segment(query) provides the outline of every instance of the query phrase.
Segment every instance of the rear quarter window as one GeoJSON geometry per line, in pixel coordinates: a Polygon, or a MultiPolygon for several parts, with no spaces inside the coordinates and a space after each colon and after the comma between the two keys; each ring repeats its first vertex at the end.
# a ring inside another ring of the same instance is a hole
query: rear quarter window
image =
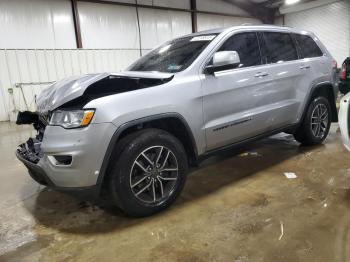
{"type": "Polygon", "coordinates": [[[323,56],[323,53],[319,47],[316,43],[310,36],[306,35],[302,35],[296,34],[295,37],[299,47],[299,51],[301,58],[308,58],[319,57],[323,56]]]}

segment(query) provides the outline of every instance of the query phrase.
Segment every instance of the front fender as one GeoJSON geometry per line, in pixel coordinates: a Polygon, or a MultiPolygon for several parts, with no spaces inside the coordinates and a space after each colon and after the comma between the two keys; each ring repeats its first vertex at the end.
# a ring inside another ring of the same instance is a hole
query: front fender
{"type": "Polygon", "coordinates": [[[112,157],[112,154],[119,139],[121,134],[126,130],[131,127],[139,126],[145,123],[150,122],[155,120],[159,120],[167,118],[175,118],[181,121],[184,125],[187,130],[188,134],[189,134],[193,149],[196,156],[198,155],[197,150],[197,145],[193,135],[193,133],[190,127],[183,116],[178,113],[164,113],[145,117],[130,121],[123,124],[116,130],[112,136],[105,154],[97,181],[98,192],[100,192],[107,172],[110,161],[112,157]]]}

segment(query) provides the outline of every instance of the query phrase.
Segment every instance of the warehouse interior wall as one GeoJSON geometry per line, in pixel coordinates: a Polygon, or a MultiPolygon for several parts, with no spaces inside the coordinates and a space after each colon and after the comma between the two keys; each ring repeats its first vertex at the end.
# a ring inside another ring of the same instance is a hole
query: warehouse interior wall
{"type": "MultiPolygon", "coordinates": [[[[342,1],[319,1],[322,5],[314,7],[310,5],[306,5],[302,8],[308,8],[300,11],[297,5],[294,9],[290,8],[287,13],[284,14],[284,25],[314,32],[330,52],[336,60],[339,67],[346,57],[350,56],[350,1],[346,0],[342,1]]],[[[275,24],[279,25],[283,25],[283,17],[279,17],[275,20],[275,24]]]]}
{"type": "Polygon", "coordinates": [[[225,27],[242,25],[243,24],[260,24],[263,23],[259,20],[255,18],[235,17],[229,17],[217,15],[199,14],[198,15],[198,30],[200,31],[207,30],[213,28],[225,27]]]}
{"type": "Polygon", "coordinates": [[[238,16],[234,17],[217,15],[207,14],[198,14],[198,31],[208,30],[214,28],[234,26],[245,24],[260,24],[262,23],[259,19],[250,17],[248,13],[238,7],[231,4],[226,1],[218,0],[213,4],[214,1],[210,0],[197,0],[197,9],[201,11],[211,11],[221,13],[229,13],[238,16]]]}
{"type": "MultiPolygon", "coordinates": [[[[0,32],[1,36],[0,41],[0,121],[15,120],[18,110],[35,110],[35,97],[50,83],[71,75],[109,71],[119,71],[124,69],[139,57],[158,45],[170,39],[191,33],[192,29],[191,12],[187,11],[191,9],[190,0],[112,0],[108,2],[119,2],[130,4],[176,8],[179,10],[166,10],[109,4],[94,3],[80,0],[76,1],[81,32],[82,48],[78,49],[75,32],[71,0],[1,0],[0,5],[0,32]]],[[[198,14],[196,27],[200,30],[250,23],[262,23],[257,19],[251,17],[248,13],[224,0],[197,0],[197,10],[221,13],[230,15],[198,14]]]]}

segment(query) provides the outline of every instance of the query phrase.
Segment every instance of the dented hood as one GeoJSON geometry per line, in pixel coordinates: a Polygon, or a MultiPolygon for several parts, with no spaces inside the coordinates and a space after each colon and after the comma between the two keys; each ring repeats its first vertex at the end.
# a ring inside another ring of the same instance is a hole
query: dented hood
{"type": "Polygon", "coordinates": [[[174,75],[169,73],[151,72],[123,71],[125,72],[115,73],[87,74],[82,76],[75,76],[64,79],[56,82],[50,86],[43,90],[37,98],[37,105],[39,113],[46,113],[55,109],[74,99],[81,97],[89,86],[111,76],[118,77],[128,78],[133,79],[170,79],[174,75]]]}

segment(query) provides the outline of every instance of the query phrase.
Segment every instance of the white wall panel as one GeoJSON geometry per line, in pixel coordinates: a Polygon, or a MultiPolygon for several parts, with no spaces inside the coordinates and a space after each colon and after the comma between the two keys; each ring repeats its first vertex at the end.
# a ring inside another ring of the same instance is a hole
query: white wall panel
{"type": "Polygon", "coordinates": [[[135,4],[135,1],[137,0],[108,0],[108,2],[113,2],[126,3],[135,4]]]}
{"type": "Polygon", "coordinates": [[[70,1],[66,0],[0,0],[0,48],[75,48],[76,46],[73,21],[70,1]]]}
{"type": "Polygon", "coordinates": [[[261,24],[261,21],[257,19],[253,18],[232,17],[215,15],[202,14],[198,14],[197,18],[198,20],[198,31],[199,31],[216,28],[235,26],[241,25],[246,23],[257,24],[261,24]]]}
{"type": "Polygon", "coordinates": [[[20,110],[35,110],[35,97],[48,84],[40,84],[44,82],[52,82],[73,75],[102,72],[116,72],[124,69],[139,57],[139,50],[133,50],[101,49],[99,50],[91,49],[35,50],[10,50],[0,49],[0,121],[11,120],[15,120],[16,113],[20,110]],[[33,83],[23,85],[22,89],[15,86],[19,83],[33,83]],[[9,93],[8,89],[13,89],[13,94],[9,93]]]}
{"type": "Polygon", "coordinates": [[[136,2],[141,5],[159,6],[166,7],[177,8],[186,9],[190,9],[190,0],[109,0],[107,1],[113,2],[126,3],[135,4],[136,2]]]}
{"type": "Polygon", "coordinates": [[[299,12],[287,14],[285,16],[285,24],[288,26],[311,31],[315,33],[335,58],[340,65],[346,57],[350,55],[350,1],[340,1],[334,3],[299,12]]]}
{"type": "Polygon", "coordinates": [[[184,35],[191,33],[192,28],[191,25],[191,18],[190,13],[174,11],[167,11],[151,9],[141,8],[139,10],[140,25],[142,45],[142,49],[151,49],[160,44],[168,40],[184,35]]]}
{"type": "Polygon", "coordinates": [[[83,47],[86,48],[139,48],[138,31],[136,13],[136,9],[137,8],[106,4],[101,4],[82,2],[78,2],[78,6],[82,37],[83,47]]]}
{"type": "Polygon", "coordinates": [[[0,119],[5,120],[9,119],[8,118],[6,106],[5,102],[6,100],[6,96],[3,90],[3,88],[1,88],[2,84],[0,79],[0,119]]]}
{"type": "Polygon", "coordinates": [[[137,0],[138,4],[149,5],[166,7],[177,8],[186,9],[190,9],[190,0],[175,0],[177,1],[171,0],[137,0]]]}
{"type": "Polygon", "coordinates": [[[250,16],[250,14],[236,6],[224,0],[197,0],[197,9],[201,11],[207,11],[224,13],[228,14],[237,15],[250,16]]]}

